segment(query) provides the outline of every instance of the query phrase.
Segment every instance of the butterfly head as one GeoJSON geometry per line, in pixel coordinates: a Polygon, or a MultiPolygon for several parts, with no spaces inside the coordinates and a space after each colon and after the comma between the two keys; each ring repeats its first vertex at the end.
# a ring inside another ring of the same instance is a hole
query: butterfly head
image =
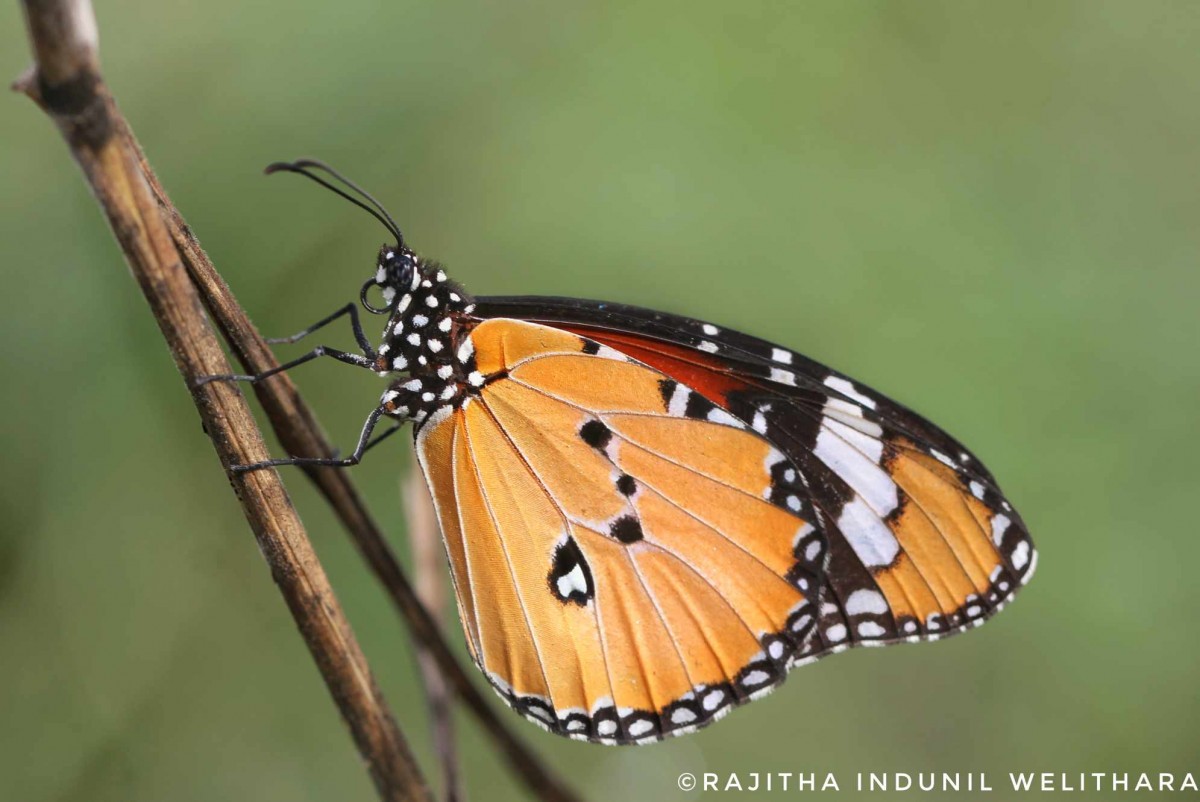
{"type": "Polygon", "coordinates": [[[379,250],[373,275],[361,286],[360,303],[367,312],[388,317],[373,367],[381,376],[400,372],[409,375],[397,378],[383,399],[386,413],[419,422],[438,405],[455,399],[469,388],[481,386],[466,333],[472,324],[470,317],[475,307],[473,299],[460,286],[449,280],[443,268],[435,262],[423,259],[408,247],[394,219],[374,197],[327,165],[309,158],[290,162],[278,162],[268,166],[266,173],[289,172],[304,176],[363,209],[377,219],[394,238],[394,244],[384,244],[379,250]]]}
{"type": "Polygon", "coordinates": [[[405,247],[386,245],[380,250],[375,275],[363,285],[361,300],[367,311],[389,315],[384,330],[376,369],[381,372],[406,372],[414,375],[435,374],[447,365],[456,367],[456,352],[466,319],[474,309],[473,299],[457,284],[449,279],[445,271],[438,263],[422,259],[405,247]],[[385,303],[377,307],[370,298],[375,292],[385,303]]]}
{"type": "Polygon", "coordinates": [[[420,259],[416,254],[402,244],[394,245],[384,244],[379,251],[374,275],[363,284],[360,294],[360,302],[367,311],[376,314],[386,314],[393,311],[399,298],[415,289],[421,280],[418,268],[420,259]],[[381,307],[372,302],[371,296],[375,292],[384,302],[381,307]]]}

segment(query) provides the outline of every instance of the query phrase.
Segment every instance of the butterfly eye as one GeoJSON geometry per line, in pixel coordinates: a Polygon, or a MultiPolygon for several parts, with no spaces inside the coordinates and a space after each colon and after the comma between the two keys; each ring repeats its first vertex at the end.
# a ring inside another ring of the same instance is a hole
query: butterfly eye
{"type": "Polygon", "coordinates": [[[413,278],[415,258],[410,252],[391,246],[385,245],[380,249],[375,276],[364,283],[360,293],[360,301],[367,310],[376,314],[384,314],[390,312],[398,297],[409,289],[413,278]],[[367,297],[375,287],[379,289],[383,304],[378,306],[367,297]]]}
{"type": "Polygon", "coordinates": [[[411,255],[406,254],[398,258],[393,258],[387,268],[388,284],[398,291],[407,291],[410,287],[412,280],[414,268],[414,262],[411,255]]]}

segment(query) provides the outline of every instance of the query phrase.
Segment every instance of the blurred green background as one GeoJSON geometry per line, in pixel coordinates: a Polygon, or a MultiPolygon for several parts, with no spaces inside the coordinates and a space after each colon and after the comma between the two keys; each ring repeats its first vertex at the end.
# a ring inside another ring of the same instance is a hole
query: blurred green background
{"type": "MultiPolygon", "coordinates": [[[[1120,771],[1197,771],[1200,753],[1197,534],[1200,247],[1200,6],[1190,2],[900,3],[258,3],[108,1],[99,6],[103,68],[168,190],[263,331],[288,334],[355,296],[385,233],[367,216],[295,177],[262,178],[266,162],[309,154],[327,159],[384,198],[411,242],[476,292],[604,297],[693,315],[770,338],[827,362],[921,410],[975,448],[1026,518],[1042,554],[1038,576],[1015,605],[981,631],[931,646],[852,652],[801,670],[775,695],[696,735],[653,747],[616,749],[560,741],[507,714],[522,736],[591,798],[680,798],[678,772],[835,771],[846,789],[856,771],[1120,771]]],[[[368,777],[271,581],[138,290],[54,128],[26,99],[0,99],[0,393],[0,798],[18,800],[315,800],[372,798],[368,777]]],[[[409,642],[392,609],[319,499],[294,472],[286,478],[379,679],[427,767],[432,755],[409,642]]],[[[348,445],[381,388],[376,378],[335,364],[307,366],[297,378],[336,438],[348,445]]],[[[407,559],[398,479],[410,460],[400,442],[355,470],[366,496],[407,559]]],[[[468,718],[459,718],[467,784],[475,799],[521,798],[522,793],[468,718]]],[[[20,14],[12,2],[1,13],[0,68],[14,78],[29,61],[20,14]]]]}

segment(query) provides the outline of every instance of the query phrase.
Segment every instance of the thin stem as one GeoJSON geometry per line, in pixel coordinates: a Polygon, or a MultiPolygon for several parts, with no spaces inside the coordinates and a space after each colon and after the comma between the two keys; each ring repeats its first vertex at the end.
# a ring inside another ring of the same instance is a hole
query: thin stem
{"type": "MultiPolygon", "coordinates": [[[[388,593],[418,646],[430,652],[460,701],[478,721],[519,778],[537,798],[551,802],[573,802],[579,798],[509,728],[484,697],[450,649],[442,633],[420,601],[392,549],[358,491],[348,471],[303,466],[304,471],[330,505],[374,575],[388,593]]],[[[143,158],[142,169],[157,197],[183,261],[208,310],[245,373],[258,375],[280,364],[170,200],[143,158]]],[[[288,373],[281,373],[252,386],[283,449],[290,454],[332,458],[336,453],[311,407],[305,402],[288,373]]]]}
{"type": "Polygon", "coordinates": [[[34,100],[56,123],[108,220],[128,264],[140,286],[188,388],[274,578],[368,768],[381,800],[430,800],[428,788],[372,674],[276,470],[233,475],[228,466],[265,460],[269,454],[244,397],[236,387],[219,381],[196,387],[199,377],[232,372],[186,270],[143,169],[142,157],[100,74],[97,60],[98,40],[94,16],[88,0],[25,0],[23,6],[36,64],[14,87],[34,100]]]}
{"type": "MultiPolygon", "coordinates": [[[[503,754],[515,774],[537,798],[551,802],[575,802],[579,797],[513,733],[488,702],[448,646],[441,631],[418,598],[393,551],[346,470],[306,467],[302,468],[329,504],[373,573],[389,595],[419,648],[429,651],[458,698],[488,734],[497,749],[503,754]]],[[[278,366],[279,362],[210,260],[140,152],[142,173],[154,191],[184,265],[213,319],[245,373],[257,375],[278,366]]],[[[332,458],[336,453],[311,407],[303,400],[289,374],[283,373],[254,385],[254,390],[282,447],[290,454],[332,458]]],[[[128,139],[137,148],[136,139],[128,139]]]]}

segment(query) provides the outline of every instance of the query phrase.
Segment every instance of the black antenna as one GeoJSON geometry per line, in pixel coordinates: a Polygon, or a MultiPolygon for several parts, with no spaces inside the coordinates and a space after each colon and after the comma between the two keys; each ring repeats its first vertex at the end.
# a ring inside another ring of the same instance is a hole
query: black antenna
{"type": "Polygon", "coordinates": [[[302,175],[316,182],[371,214],[395,236],[399,248],[405,248],[403,237],[398,226],[380,202],[362,188],[322,162],[310,159],[301,159],[293,162],[275,162],[265,168],[264,173],[269,175],[278,172],[285,171],[302,175]],[[309,168],[322,170],[370,202],[370,206],[320,177],[310,172],[309,168]]]}

